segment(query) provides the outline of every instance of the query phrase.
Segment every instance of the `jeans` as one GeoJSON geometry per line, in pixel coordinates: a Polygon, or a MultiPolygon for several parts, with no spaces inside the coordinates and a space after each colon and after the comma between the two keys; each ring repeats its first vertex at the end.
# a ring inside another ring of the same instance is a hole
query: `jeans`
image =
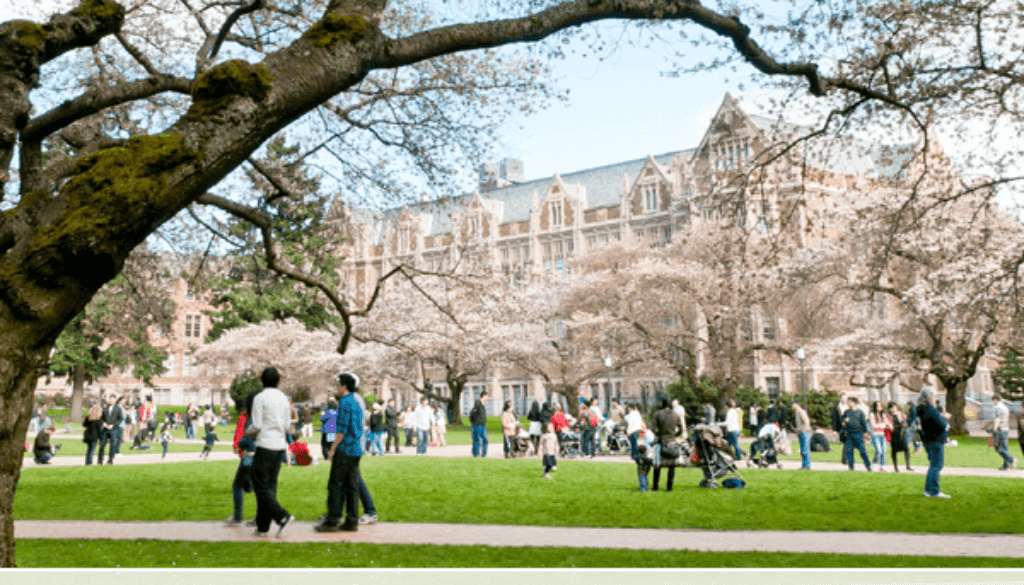
{"type": "Polygon", "coordinates": [[[376,509],[374,503],[366,485],[358,469],[357,470],[357,484],[359,500],[362,505],[364,514],[376,516],[376,509]]]}
{"type": "Polygon", "coordinates": [[[873,433],[871,435],[872,442],[874,449],[874,455],[873,462],[878,463],[883,466],[885,465],[886,447],[886,441],[884,433],[873,433]]]}
{"type": "MultiPolygon", "coordinates": [[[[87,442],[87,450],[85,464],[90,466],[92,463],[93,455],[96,450],[98,442],[97,440],[87,442]]],[[[100,458],[99,463],[102,464],[102,460],[100,458]]]]}
{"type": "Polygon", "coordinates": [[[486,426],[482,425],[473,425],[471,429],[472,437],[472,455],[475,457],[487,457],[488,437],[486,426]]]}
{"type": "Polygon", "coordinates": [[[810,469],[811,465],[810,450],[810,440],[812,436],[812,432],[805,432],[798,435],[799,442],[802,461],[802,469],[810,469]]]}
{"type": "Polygon", "coordinates": [[[429,441],[429,436],[430,432],[429,429],[417,429],[417,440],[416,451],[418,455],[426,454],[429,441]]]}
{"type": "Polygon", "coordinates": [[[846,450],[848,457],[847,461],[850,471],[854,469],[855,450],[859,452],[866,467],[870,472],[871,466],[864,444],[862,433],[852,433],[848,432],[846,436],[846,450]]]}
{"type": "Polygon", "coordinates": [[[119,448],[121,435],[113,429],[103,429],[101,432],[101,436],[98,454],[97,463],[102,464],[105,448],[108,442],[110,443],[109,462],[112,463],[114,458],[115,451],[119,448]]]}
{"type": "Polygon", "coordinates": [[[52,459],[53,455],[52,453],[46,452],[47,453],[42,453],[35,458],[35,462],[38,463],[44,464],[48,462],[52,459]]]}
{"type": "Polygon", "coordinates": [[[244,493],[247,491],[252,491],[252,482],[250,473],[252,468],[251,466],[244,466],[240,463],[238,468],[232,485],[233,501],[234,508],[233,519],[239,521],[243,521],[243,513],[244,493]]]}
{"type": "Polygon", "coordinates": [[[345,524],[349,526],[358,526],[358,507],[360,491],[359,487],[360,479],[358,466],[360,458],[345,455],[337,450],[333,456],[328,484],[327,515],[326,524],[339,524],[344,513],[345,524]]]}
{"type": "Polygon", "coordinates": [[[195,430],[195,426],[194,422],[190,422],[186,428],[186,439],[196,439],[195,430]]]}
{"type": "Polygon", "coordinates": [[[385,451],[390,451],[392,440],[394,443],[394,448],[396,453],[400,453],[399,445],[399,441],[397,427],[388,427],[387,432],[387,436],[385,442],[385,451]]]}
{"type": "Polygon", "coordinates": [[[594,456],[594,452],[595,428],[588,428],[584,427],[582,431],[581,436],[581,450],[583,456],[594,456]]]}
{"type": "Polygon", "coordinates": [[[738,439],[739,435],[739,432],[729,432],[727,438],[728,444],[732,446],[734,450],[735,459],[740,460],[745,454],[739,445],[738,439]]]}
{"type": "Polygon", "coordinates": [[[371,442],[371,450],[370,448],[371,455],[375,454],[383,456],[385,452],[384,438],[386,433],[382,432],[372,433],[371,442]]]}
{"type": "Polygon", "coordinates": [[[166,441],[162,441],[162,458],[166,457],[168,450],[169,443],[166,441]]]}
{"type": "Polygon", "coordinates": [[[257,502],[257,531],[262,532],[268,532],[272,520],[279,523],[289,517],[289,513],[277,502],[277,482],[281,464],[287,450],[270,450],[257,447],[254,458],[251,475],[257,502]]]}
{"type": "Polygon", "coordinates": [[[405,428],[405,447],[412,447],[413,445],[412,440],[414,429],[410,428],[405,428]]]}
{"type": "Polygon", "coordinates": [[[639,431],[629,435],[628,438],[630,446],[630,455],[631,459],[635,460],[638,455],[637,444],[639,436],[639,431]]]}
{"type": "Polygon", "coordinates": [[[648,476],[642,472],[638,472],[639,488],[640,492],[647,492],[649,489],[649,485],[648,476]]]}
{"type": "Polygon", "coordinates": [[[924,442],[924,447],[929,459],[929,468],[927,472],[924,492],[929,495],[933,496],[940,493],[939,482],[940,472],[944,466],[944,443],[940,441],[935,442],[924,442]]]}
{"type": "Polygon", "coordinates": [[[1008,431],[998,431],[994,433],[994,446],[997,452],[1003,458],[1004,462],[1001,469],[1008,469],[1015,458],[1010,455],[1008,447],[1008,431]]]}

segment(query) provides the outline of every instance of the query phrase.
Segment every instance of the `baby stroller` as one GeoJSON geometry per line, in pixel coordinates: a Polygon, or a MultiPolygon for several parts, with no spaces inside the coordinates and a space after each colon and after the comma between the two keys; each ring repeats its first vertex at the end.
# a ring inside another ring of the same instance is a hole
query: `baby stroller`
{"type": "Polygon", "coordinates": [[[621,425],[614,425],[610,430],[607,438],[608,452],[613,454],[623,455],[630,452],[630,446],[628,438],[625,432],[625,427],[621,425]]]}
{"type": "Polygon", "coordinates": [[[561,432],[558,436],[559,444],[559,458],[572,458],[580,456],[580,434],[566,429],[561,432]]]}
{"type": "Polygon", "coordinates": [[[525,457],[530,455],[534,450],[533,445],[527,432],[522,432],[514,436],[512,440],[513,449],[512,454],[513,457],[525,457]]]}
{"type": "Polygon", "coordinates": [[[713,488],[718,488],[717,480],[724,477],[733,476],[741,480],[742,478],[734,462],[734,454],[732,448],[725,439],[720,428],[715,425],[696,425],[695,430],[690,439],[694,446],[694,455],[697,459],[694,463],[700,466],[705,477],[700,481],[700,487],[713,488]]]}

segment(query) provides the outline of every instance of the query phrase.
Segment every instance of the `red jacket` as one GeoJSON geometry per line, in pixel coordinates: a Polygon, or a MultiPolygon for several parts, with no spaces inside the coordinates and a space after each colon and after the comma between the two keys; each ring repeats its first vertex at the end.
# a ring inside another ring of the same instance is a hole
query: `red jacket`
{"type": "Polygon", "coordinates": [[[244,435],[247,418],[247,413],[242,413],[237,420],[233,443],[233,448],[242,458],[242,454],[239,450],[239,442],[244,435]]]}
{"type": "Polygon", "coordinates": [[[568,421],[563,411],[557,411],[552,417],[551,422],[554,426],[554,429],[556,433],[560,432],[570,426],[568,421]]]}

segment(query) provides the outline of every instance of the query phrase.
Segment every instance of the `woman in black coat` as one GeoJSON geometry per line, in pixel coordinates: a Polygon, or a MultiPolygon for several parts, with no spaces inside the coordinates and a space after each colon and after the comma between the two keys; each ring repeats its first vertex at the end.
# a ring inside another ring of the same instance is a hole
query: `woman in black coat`
{"type": "MultiPolygon", "coordinates": [[[[88,412],[86,419],[83,421],[84,433],[83,440],[87,445],[87,450],[85,464],[90,466],[98,443],[100,439],[101,429],[103,422],[103,411],[101,406],[97,403],[92,405],[88,412]]],[[[99,461],[100,465],[103,462],[99,461]]]]}
{"type": "Polygon", "coordinates": [[[891,431],[891,437],[890,441],[892,454],[892,460],[896,472],[900,471],[898,468],[897,453],[902,451],[905,455],[906,469],[912,471],[909,462],[910,452],[907,437],[908,426],[907,419],[899,405],[894,402],[889,402],[888,407],[892,422],[893,427],[891,431]]]}
{"type": "Polygon", "coordinates": [[[530,438],[534,448],[534,453],[539,453],[538,447],[544,424],[540,408],[537,401],[533,401],[531,408],[527,416],[529,423],[529,430],[530,438]]]}

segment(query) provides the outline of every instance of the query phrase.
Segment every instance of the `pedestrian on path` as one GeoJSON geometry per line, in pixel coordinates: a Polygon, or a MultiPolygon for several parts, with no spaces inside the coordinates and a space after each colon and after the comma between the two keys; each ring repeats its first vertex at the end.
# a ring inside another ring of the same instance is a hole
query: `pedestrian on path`
{"type": "MultiPolygon", "coordinates": [[[[427,397],[422,397],[419,405],[413,413],[417,435],[417,440],[416,451],[417,455],[426,455],[430,437],[430,433],[433,422],[433,413],[430,407],[427,397]]],[[[475,449],[476,447],[474,443],[474,456],[476,456],[475,449]]]]}
{"type": "Polygon", "coordinates": [[[515,440],[516,430],[518,420],[513,412],[512,401],[505,401],[502,416],[503,446],[504,458],[508,459],[514,457],[515,448],[514,444],[515,440]]]}
{"type": "Polygon", "coordinates": [[[871,465],[864,444],[864,436],[868,431],[864,413],[857,407],[858,399],[852,396],[847,398],[848,406],[842,417],[842,427],[845,434],[847,461],[850,471],[854,471],[854,464],[855,452],[859,452],[867,470],[871,472],[871,465]]]}
{"type": "Polygon", "coordinates": [[[338,402],[331,396],[327,401],[327,410],[321,415],[322,429],[321,437],[322,455],[324,460],[328,460],[328,452],[335,439],[338,410],[338,402]]]}
{"type": "Polygon", "coordinates": [[[487,424],[487,413],[483,401],[488,395],[487,390],[482,390],[480,395],[475,402],[470,414],[470,418],[472,439],[472,453],[474,457],[487,457],[488,440],[486,424],[487,424]]]}
{"type": "Polygon", "coordinates": [[[173,441],[170,430],[170,422],[168,421],[163,424],[161,431],[161,444],[163,449],[161,459],[165,458],[169,447],[169,443],[173,441]]]}
{"type": "Polygon", "coordinates": [[[736,461],[742,458],[746,455],[741,448],[738,441],[742,428],[742,424],[740,418],[740,409],[735,401],[731,399],[727,402],[726,419],[725,419],[727,435],[727,442],[733,447],[736,461]]]}
{"type": "Polygon", "coordinates": [[[794,432],[797,433],[800,447],[801,457],[801,469],[811,470],[811,452],[810,445],[813,430],[807,413],[794,396],[791,405],[794,421],[794,432]]]}
{"type": "Polygon", "coordinates": [[[876,401],[872,403],[871,412],[869,416],[869,422],[871,429],[870,433],[874,451],[872,463],[878,463],[878,472],[885,472],[885,459],[887,443],[887,435],[891,436],[892,426],[891,418],[885,411],[885,405],[880,401],[876,401]]]}
{"type": "Polygon", "coordinates": [[[415,426],[415,420],[414,409],[412,405],[407,405],[401,417],[401,422],[405,435],[405,447],[410,448],[414,446],[415,426]]]}
{"type": "Polygon", "coordinates": [[[385,444],[385,452],[390,451],[392,442],[394,443],[394,450],[396,454],[400,453],[399,439],[398,435],[399,415],[396,409],[396,404],[394,399],[388,399],[385,411],[385,417],[387,437],[385,444]]]}
{"type": "Polygon", "coordinates": [[[997,393],[993,396],[993,402],[994,406],[993,411],[993,430],[994,446],[997,452],[1003,459],[1003,464],[1000,470],[1007,470],[1015,468],[1017,463],[1017,459],[1010,455],[1008,447],[1009,427],[1009,409],[1003,400],[1001,395],[997,393]]]}
{"type": "MultiPolygon", "coordinates": [[[[85,461],[85,465],[92,465],[92,459],[101,435],[103,422],[103,409],[98,402],[90,407],[88,414],[83,424],[84,430],[83,441],[87,446],[87,451],[85,461]]],[[[102,459],[98,462],[102,465],[102,459]]]]}
{"type": "Polygon", "coordinates": [[[644,429],[644,425],[643,420],[635,404],[631,404],[627,406],[628,411],[625,417],[626,431],[630,445],[630,457],[635,460],[638,455],[637,447],[639,438],[644,429]]]}
{"type": "Polygon", "coordinates": [[[446,447],[446,441],[447,419],[445,405],[442,403],[434,403],[434,426],[437,437],[437,447],[446,447]]]}
{"type": "Polygon", "coordinates": [[[551,479],[550,472],[556,468],[557,462],[556,458],[559,448],[558,439],[553,424],[548,423],[546,427],[546,431],[540,440],[540,451],[542,455],[543,477],[547,479],[551,479]]]}
{"type": "Polygon", "coordinates": [[[318,532],[357,531],[359,524],[358,508],[359,500],[359,465],[362,454],[363,412],[355,397],[355,390],[358,386],[358,378],[352,374],[345,373],[338,376],[340,397],[335,439],[328,454],[331,464],[328,486],[327,513],[322,522],[313,528],[318,532]]]}
{"type": "Polygon", "coordinates": [[[383,401],[372,403],[372,412],[369,423],[371,437],[370,442],[370,456],[376,455],[383,456],[385,452],[385,443],[386,427],[384,422],[383,401]]]}
{"type": "Polygon", "coordinates": [[[941,492],[939,485],[940,473],[944,465],[944,448],[948,435],[948,422],[935,407],[936,403],[934,388],[926,385],[921,389],[917,400],[916,413],[920,420],[922,439],[929,461],[929,467],[926,477],[924,496],[927,497],[947,499],[951,497],[941,492]]]}
{"type": "MultiPolygon", "coordinates": [[[[233,440],[233,451],[239,456],[240,460],[232,485],[233,503],[233,514],[224,523],[228,525],[238,525],[244,521],[244,493],[253,493],[253,486],[251,474],[255,452],[255,443],[252,438],[246,436],[246,431],[251,425],[251,411],[254,400],[259,390],[249,393],[244,399],[239,401],[240,408],[233,440]]],[[[251,525],[255,525],[254,519],[251,525]]]]}
{"type": "Polygon", "coordinates": [[[892,458],[895,472],[899,472],[897,454],[902,451],[904,453],[906,466],[907,471],[912,471],[910,464],[910,452],[908,436],[909,432],[905,415],[899,405],[895,402],[889,402],[888,406],[892,423],[891,439],[890,443],[892,452],[892,458]]]}
{"type": "Polygon", "coordinates": [[[527,419],[529,422],[529,431],[530,439],[533,445],[534,453],[540,453],[539,445],[545,422],[542,421],[541,411],[537,401],[533,401],[530,409],[527,415],[527,419]]]}
{"type": "Polygon", "coordinates": [[[255,535],[267,537],[272,520],[279,525],[278,535],[294,517],[278,503],[277,496],[277,487],[280,468],[287,449],[285,434],[289,428],[290,409],[287,397],[277,388],[281,377],[275,367],[268,367],[261,374],[262,390],[254,399],[252,410],[252,424],[247,431],[247,435],[254,435],[256,447],[253,464],[252,478],[257,501],[257,523],[255,535]]]}
{"type": "Polygon", "coordinates": [[[108,465],[112,465],[114,460],[115,454],[119,449],[121,434],[118,430],[123,420],[124,414],[113,395],[109,395],[107,403],[107,407],[102,410],[103,421],[97,463],[102,464],[105,448],[109,442],[110,447],[108,465]]]}

